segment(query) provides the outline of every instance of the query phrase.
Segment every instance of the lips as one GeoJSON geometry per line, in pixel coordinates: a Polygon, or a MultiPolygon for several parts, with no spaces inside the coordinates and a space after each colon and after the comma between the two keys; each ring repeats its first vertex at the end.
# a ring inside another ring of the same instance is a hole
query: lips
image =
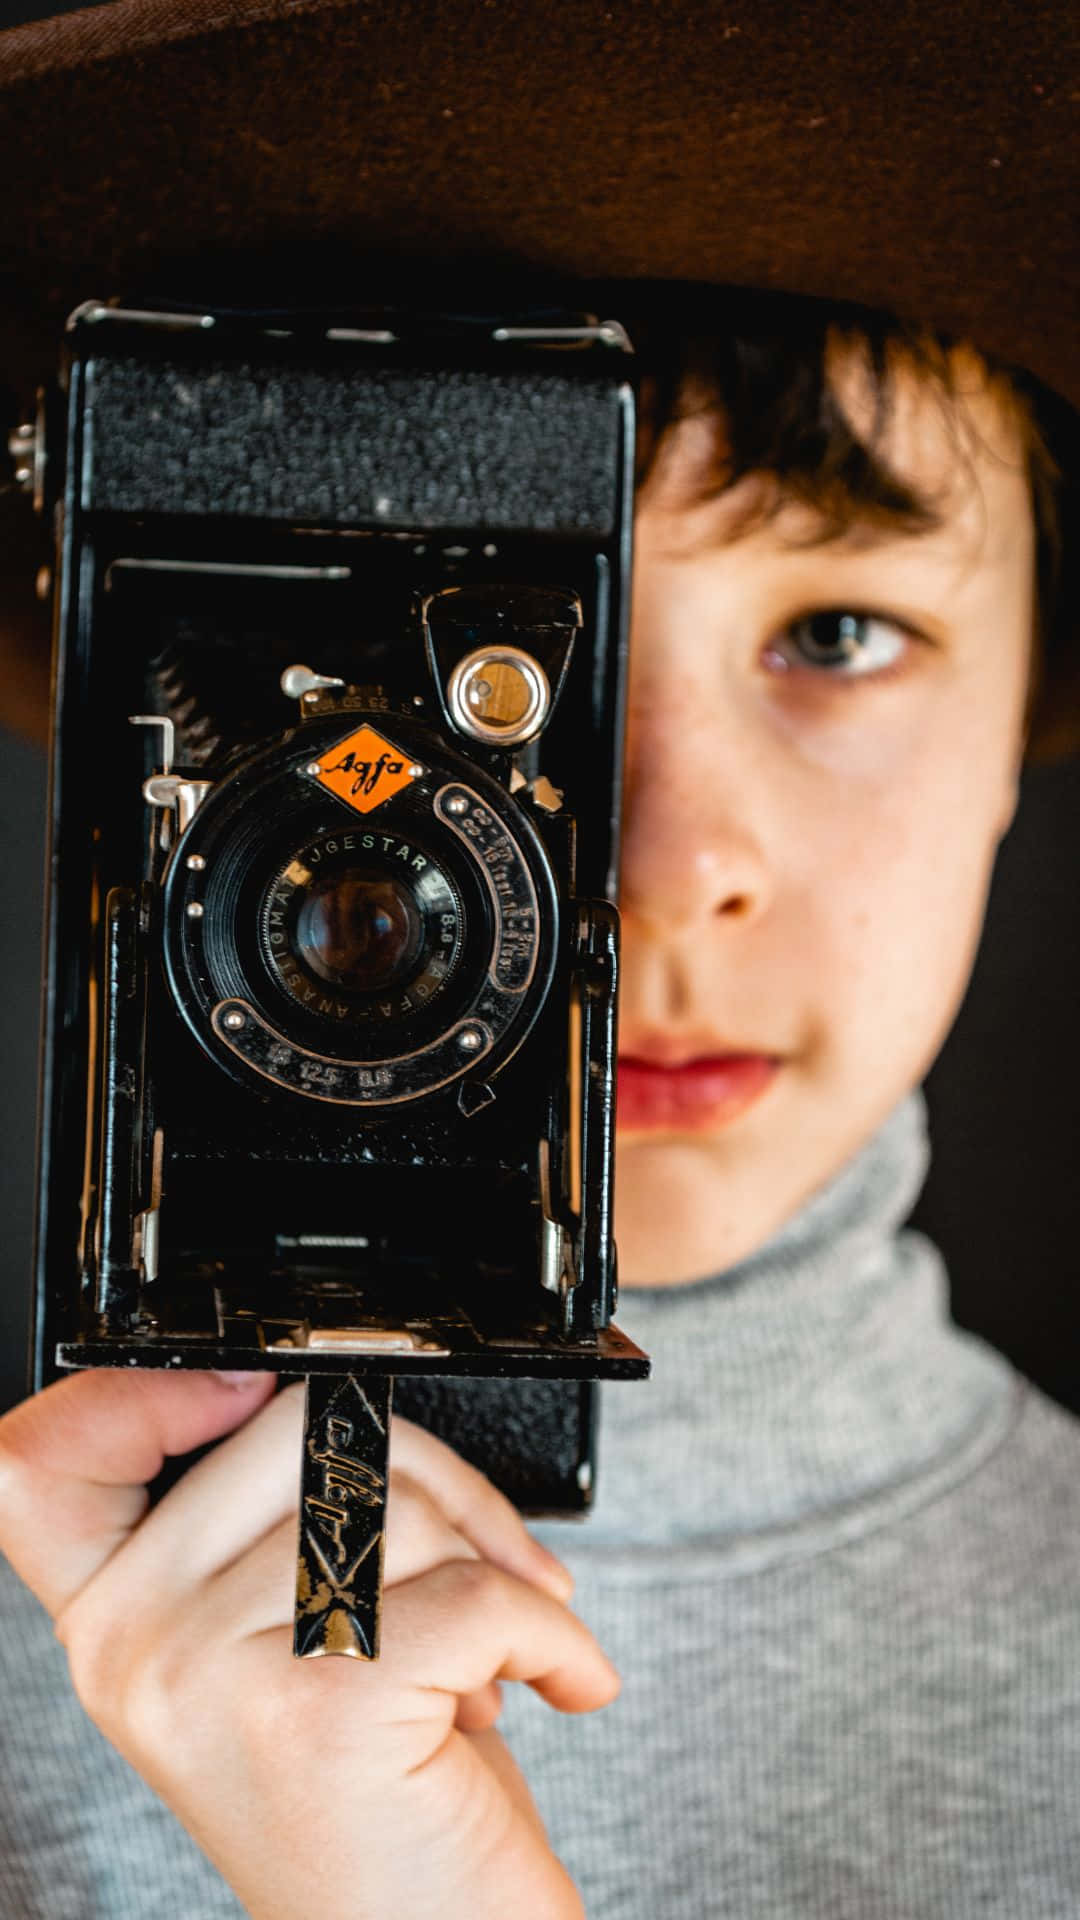
{"type": "Polygon", "coordinates": [[[778,1057],[756,1052],[723,1052],[678,1059],[674,1048],[662,1042],[649,1046],[648,1055],[623,1054],[619,1056],[616,1089],[616,1119],[619,1130],[705,1132],[731,1124],[764,1094],[775,1078],[781,1063],[778,1057]]]}

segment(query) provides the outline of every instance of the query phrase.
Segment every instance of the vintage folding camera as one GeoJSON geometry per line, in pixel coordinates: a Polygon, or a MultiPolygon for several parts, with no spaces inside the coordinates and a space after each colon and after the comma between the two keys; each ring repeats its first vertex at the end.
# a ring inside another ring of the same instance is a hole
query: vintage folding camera
{"type": "Polygon", "coordinates": [[[623,327],[586,316],[242,313],[87,303],[71,317],[58,393],[45,397],[25,465],[58,527],[57,646],[36,1328],[37,1382],[76,1366],[263,1368],[308,1378],[295,1650],[375,1654],[390,1400],[461,1448],[530,1512],[587,1506],[593,1473],[593,1382],[647,1373],[647,1360],[613,1325],[612,1183],[618,922],[615,910],[634,442],[632,359],[623,327]]]}

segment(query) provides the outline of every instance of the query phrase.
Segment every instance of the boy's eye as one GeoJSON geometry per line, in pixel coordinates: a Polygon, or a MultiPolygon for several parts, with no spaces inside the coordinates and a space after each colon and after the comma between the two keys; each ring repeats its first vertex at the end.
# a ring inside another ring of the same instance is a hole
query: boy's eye
{"type": "Polygon", "coordinates": [[[770,645],[768,659],[770,665],[784,668],[794,665],[807,665],[850,677],[881,672],[900,660],[908,643],[907,633],[898,623],[879,615],[832,609],[807,615],[789,625],[784,634],[770,645]]]}

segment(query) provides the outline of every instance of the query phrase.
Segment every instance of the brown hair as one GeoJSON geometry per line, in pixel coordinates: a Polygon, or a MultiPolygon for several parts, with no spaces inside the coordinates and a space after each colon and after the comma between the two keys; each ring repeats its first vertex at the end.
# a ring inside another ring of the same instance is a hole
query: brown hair
{"type": "Polygon", "coordinates": [[[1030,485],[1036,536],[1036,598],[1029,717],[1028,759],[1051,759],[1080,747],[1080,676],[1077,566],[1064,533],[1076,511],[1076,477],[1080,472],[1080,424],[1070,408],[1021,370],[1004,365],[946,336],[883,312],[784,295],[697,289],[689,302],[670,296],[663,310],[643,313],[632,323],[643,374],[637,474],[639,486],[648,478],[667,427],[692,415],[722,414],[724,431],[702,486],[702,498],[724,491],[750,473],[769,475],[778,484],[762,492],[735,533],[775,516],[788,498],[815,507],[822,523],[814,542],[834,538],[859,517],[918,534],[941,523],[935,500],[915,492],[888,464],[881,451],[900,365],[918,372],[937,392],[960,459],[970,455],[972,432],[956,390],[956,368],[975,357],[1017,429],[1030,485]],[[865,439],[858,437],[834,393],[831,374],[837,347],[858,349],[872,384],[875,407],[872,429],[865,439]]]}

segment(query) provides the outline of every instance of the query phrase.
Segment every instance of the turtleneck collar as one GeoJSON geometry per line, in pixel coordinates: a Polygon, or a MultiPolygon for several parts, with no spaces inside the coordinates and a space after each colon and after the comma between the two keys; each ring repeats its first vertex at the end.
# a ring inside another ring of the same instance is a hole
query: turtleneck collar
{"type": "Polygon", "coordinates": [[[765,1247],[716,1278],[672,1288],[626,1289],[619,1300],[618,1324],[653,1356],[652,1379],[602,1388],[597,1497],[581,1545],[586,1548],[762,1541],[777,1530],[804,1529],[911,1488],[925,1495],[927,1477],[955,1471],[966,1450],[985,1444],[990,1429],[1010,1416],[1014,1372],[985,1342],[958,1329],[949,1317],[947,1278],[939,1254],[921,1234],[900,1230],[923,1183],[929,1158],[923,1099],[907,1097],[873,1138],[765,1247]]]}

